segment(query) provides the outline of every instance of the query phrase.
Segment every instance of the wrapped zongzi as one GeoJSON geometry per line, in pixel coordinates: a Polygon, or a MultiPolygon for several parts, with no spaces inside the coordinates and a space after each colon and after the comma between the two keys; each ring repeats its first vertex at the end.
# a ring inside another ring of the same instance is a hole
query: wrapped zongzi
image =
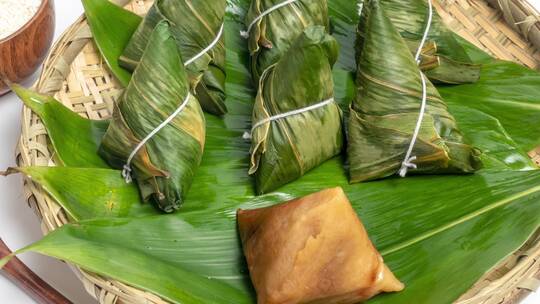
{"type": "Polygon", "coordinates": [[[342,189],[335,188],[325,190],[275,206],[251,210],[239,210],[237,214],[239,230],[244,252],[247,260],[250,276],[257,293],[257,304],[311,303],[338,304],[358,303],[368,299],[382,292],[393,292],[402,290],[404,286],[384,263],[383,259],[370,240],[365,229],[342,189]]]}
{"type": "Polygon", "coordinates": [[[224,115],[227,111],[225,104],[225,49],[223,31],[226,0],[156,0],[146,16],[135,32],[119,60],[120,64],[126,68],[132,70],[137,66],[144,51],[148,44],[149,36],[157,24],[165,19],[171,23],[171,31],[176,40],[179,50],[186,64],[191,86],[203,109],[207,112],[218,115],[224,115]]]}
{"type": "MultiPolygon", "coordinates": [[[[456,40],[455,36],[443,25],[438,16],[434,15],[431,20],[428,41],[421,51],[421,61],[420,68],[432,82],[452,84],[473,83],[479,79],[481,66],[473,63],[463,48],[456,40]]],[[[425,20],[419,16],[423,17],[428,10],[426,0],[361,0],[364,6],[369,7],[370,1],[378,1],[397,30],[405,40],[412,54],[416,54],[419,45],[422,39],[422,34],[425,28],[425,20]]],[[[363,41],[368,29],[366,22],[369,18],[370,9],[362,9],[358,30],[357,57],[360,58],[363,45],[363,41]]]]}
{"type": "Polygon", "coordinates": [[[413,173],[464,173],[473,172],[480,167],[478,155],[479,151],[467,144],[457,126],[455,119],[448,111],[447,106],[434,86],[421,75],[419,68],[405,42],[384,12],[378,1],[371,1],[370,5],[364,9],[370,10],[366,24],[366,34],[358,63],[357,80],[358,89],[356,98],[352,103],[349,124],[349,143],[348,150],[351,183],[394,175],[406,161],[406,153],[413,139],[413,134],[418,120],[424,93],[422,79],[426,81],[426,106],[418,136],[411,154],[415,156],[413,173]]]}
{"type": "Polygon", "coordinates": [[[270,66],[278,61],[308,26],[320,26],[329,27],[327,2],[326,0],[299,0],[295,1],[285,0],[252,0],[250,8],[246,16],[247,31],[243,34],[248,39],[252,65],[252,74],[257,81],[264,71],[270,66]]]}
{"type": "Polygon", "coordinates": [[[279,61],[264,72],[259,83],[259,88],[253,112],[251,160],[250,174],[255,174],[257,193],[266,193],[296,179],[328,159],[340,153],[343,143],[342,112],[333,99],[334,93],[332,73],[332,66],[336,62],[339,48],[336,40],[326,33],[326,29],[321,26],[314,26],[306,29],[279,61]]]}
{"type": "Polygon", "coordinates": [[[134,72],[131,80],[115,107],[112,120],[100,148],[100,154],[112,167],[124,168],[127,181],[132,174],[139,186],[142,197],[145,201],[152,201],[165,212],[171,212],[179,208],[190,186],[196,170],[201,161],[205,140],[205,120],[197,99],[191,95],[186,71],[167,22],[161,22],[156,27],[150,37],[148,46],[134,72]]]}

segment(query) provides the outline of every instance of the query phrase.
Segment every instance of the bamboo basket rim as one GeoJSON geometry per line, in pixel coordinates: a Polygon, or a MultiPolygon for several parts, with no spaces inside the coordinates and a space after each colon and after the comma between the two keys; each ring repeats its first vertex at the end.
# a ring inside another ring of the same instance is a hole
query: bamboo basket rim
{"type": "MultiPolygon", "coordinates": [[[[111,111],[110,103],[120,94],[119,84],[111,75],[95,46],[86,20],[84,13],[58,38],[44,62],[42,71],[34,88],[43,93],[53,95],[66,106],[83,116],[94,119],[105,119],[111,111]]],[[[466,293],[461,296],[455,303],[462,304],[479,304],[518,303],[532,291],[536,290],[540,284],[540,229],[529,240],[525,245],[485,275],[466,293]]],[[[74,265],[70,265],[81,281],[88,292],[101,303],[107,304],[118,303],[168,303],[158,296],[90,272],[74,265]]],[[[23,166],[55,166],[54,157],[46,131],[36,114],[25,106],[22,115],[22,130],[17,151],[17,163],[23,166]]],[[[41,220],[43,233],[46,234],[69,222],[68,217],[59,204],[37,184],[25,177],[25,198],[41,220]]],[[[436,6],[444,21],[451,20],[451,5],[464,5],[476,0],[439,0],[436,6]]],[[[128,9],[140,14],[145,12],[153,1],[149,0],[134,0],[127,5],[128,9]]],[[[531,152],[530,156],[540,161],[540,148],[537,153],[531,152]]],[[[480,47],[479,41],[471,41],[480,47]]],[[[539,55],[536,64],[540,61],[539,55]]]]}

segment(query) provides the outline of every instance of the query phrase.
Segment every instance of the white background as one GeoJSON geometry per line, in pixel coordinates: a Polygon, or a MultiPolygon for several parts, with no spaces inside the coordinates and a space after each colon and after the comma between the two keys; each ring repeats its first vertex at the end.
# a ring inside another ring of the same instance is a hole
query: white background
{"type": "MultiPolygon", "coordinates": [[[[42,235],[38,220],[26,203],[23,195],[21,178],[17,175],[6,178],[0,178],[0,235],[10,248],[17,249],[40,239],[42,235]]],[[[19,256],[30,268],[76,304],[84,304],[97,303],[86,292],[77,278],[66,265],[54,259],[30,253],[19,256]]],[[[21,103],[12,93],[0,98],[0,170],[14,165],[14,158],[15,148],[20,132],[20,123],[21,103]]],[[[60,35],[64,30],[78,18],[82,12],[82,7],[79,0],[56,0],[56,38],[60,35]]],[[[19,304],[34,304],[33,300],[6,279],[0,275],[0,303],[19,304]]],[[[540,304],[540,293],[529,298],[524,304],[540,304]]],[[[536,5],[540,8],[540,0],[530,0],[536,5]]]]}

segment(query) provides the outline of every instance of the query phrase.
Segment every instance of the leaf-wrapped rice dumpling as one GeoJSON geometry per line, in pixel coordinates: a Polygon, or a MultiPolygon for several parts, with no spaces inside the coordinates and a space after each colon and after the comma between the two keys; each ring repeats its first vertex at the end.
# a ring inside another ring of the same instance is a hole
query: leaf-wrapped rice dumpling
{"type": "Polygon", "coordinates": [[[239,230],[252,281],[257,293],[257,303],[262,304],[289,303],[337,303],[341,304],[356,303],[366,300],[382,292],[393,292],[402,290],[404,286],[385,264],[381,256],[370,240],[368,234],[341,188],[335,188],[322,191],[278,205],[252,210],[238,210],[237,214],[239,230]]]}
{"type": "Polygon", "coordinates": [[[342,112],[333,99],[334,94],[332,72],[332,67],[337,59],[339,46],[335,39],[326,33],[325,26],[308,27],[278,62],[263,73],[259,83],[259,88],[253,112],[253,119],[250,175],[255,174],[257,193],[266,193],[294,180],[340,152],[343,145],[342,112]]]}
{"type": "Polygon", "coordinates": [[[190,94],[186,71],[167,22],[160,22],[150,37],[149,44],[138,65],[129,84],[115,107],[112,121],[102,142],[99,153],[114,168],[124,168],[127,163],[133,171],[133,175],[139,186],[142,198],[146,201],[152,201],[165,212],[171,212],[179,208],[191,184],[202,157],[205,141],[205,123],[204,116],[197,99],[190,94]],[[137,151],[136,147],[170,117],[175,117],[154,135],[137,151]],[[136,152],[130,165],[129,159],[134,150],[136,152]],[[171,115],[177,113],[176,117],[171,115]]]}
{"type": "Polygon", "coordinates": [[[177,44],[183,59],[188,63],[187,68],[191,86],[203,108],[206,112],[217,115],[224,115],[227,111],[225,104],[225,48],[223,30],[226,0],[156,0],[146,16],[135,32],[119,60],[121,66],[133,71],[138,64],[148,43],[149,37],[156,25],[163,20],[169,21],[171,25],[171,31],[176,39],[177,44]],[[187,62],[209,47],[213,46],[201,56],[191,63],[187,62]],[[216,44],[212,45],[218,39],[216,44]]]}
{"type": "MultiPolygon", "coordinates": [[[[453,34],[444,26],[436,14],[433,18],[427,42],[421,52],[421,62],[420,67],[427,77],[433,82],[439,83],[454,84],[473,83],[479,80],[480,75],[481,65],[473,64],[463,48],[456,40],[453,34]]],[[[387,16],[391,21],[405,40],[412,54],[416,53],[419,45],[422,38],[422,34],[425,28],[425,20],[421,18],[417,18],[419,12],[427,12],[428,8],[425,0],[412,0],[408,1],[400,0],[362,0],[363,5],[367,8],[371,1],[378,1],[385,11],[387,16]]],[[[366,23],[368,19],[369,9],[362,9],[360,21],[358,29],[357,57],[360,58],[364,38],[367,32],[367,27],[366,23]]]]}
{"type": "Polygon", "coordinates": [[[249,50],[251,57],[252,74],[257,81],[264,71],[270,66],[279,60],[308,26],[323,26],[329,28],[327,0],[312,0],[308,1],[302,0],[295,1],[288,3],[284,0],[252,0],[250,8],[246,16],[246,20],[247,30],[244,34],[248,40],[249,50]],[[266,15],[261,15],[266,11],[273,8],[276,8],[266,15]]]}
{"type": "MultiPolygon", "coordinates": [[[[422,77],[419,69],[405,42],[385,14],[378,1],[372,1],[371,5],[363,9],[371,9],[366,25],[366,35],[358,64],[357,79],[358,90],[357,96],[352,105],[349,123],[349,139],[348,154],[350,166],[350,181],[356,182],[381,178],[395,174],[400,168],[412,139],[422,102],[422,77]]],[[[412,155],[418,158],[413,162],[417,167],[411,173],[466,173],[473,172],[481,166],[479,159],[479,151],[467,144],[457,126],[455,119],[449,112],[445,103],[434,86],[426,79],[426,109],[412,155]]]]}

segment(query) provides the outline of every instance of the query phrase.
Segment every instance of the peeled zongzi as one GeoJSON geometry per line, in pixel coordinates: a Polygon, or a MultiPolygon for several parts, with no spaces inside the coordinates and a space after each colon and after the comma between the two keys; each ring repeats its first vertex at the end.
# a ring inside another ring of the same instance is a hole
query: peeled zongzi
{"type": "Polygon", "coordinates": [[[370,240],[365,229],[341,188],[334,188],[325,190],[275,206],[252,210],[238,210],[237,215],[240,235],[251,278],[257,293],[257,304],[274,304],[313,303],[338,304],[358,303],[368,299],[382,292],[393,292],[402,290],[404,286],[384,263],[383,259],[370,240]]]}
{"type": "Polygon", "coordinates": [[[169,21],[171,25],[171,30],[181,54],[187,65],[187,69],[191,86],[203,109],[211,114],[222,115],[227,112],[225,104],[225,49],[223,31],[226,0],[156,0],[146,16],[135,32],[119,60],[120,64],[127,69],[133,70],[137,66],[144,51],[148,44],[150,35],[156,25],[163,20],[169,21]],[[191,63],[187,60],[196,59],[191,63]]]}
{"type": "MultiPolygon", "coordinates": [[[[365,30],[366,34],[358,63],[357,80],[358,89],[356,99],[352,102],[349,124],[349,139],[348,154],[350,166],[350,181],[356,182],[381,178],[397,173],[405,159],[419,116],[423,92],[420,70],[405,42],[384,12],[378,1],[371,1],[370,5],[364,9],[370,9],[365,30]]],[[[472,173],[480,167],[479,151],[466,143],[453,117],[448,111],[447,106],[434,86],[426,79],[426,110],[412,155],[417,156],[413,163],[417,168],[410,173],[472,173]]]]}
{"type": "Polygon", "coordinates": [[[259,88],[253,112],[253,119],[250,175],[255,174],[257,193],[265,193],[273,190],[300,177],[313,168],[341,152],[343,144],[342,113],[339,107],[334,101],[334,91],[332,73],[332,66],[336,62],[339,48],[336,40],[326,33],[326,29],[321,26],[313,26],[306,29],[279,61],[264,72],[259,83],[259,88]]]}
{"type": "Polygon", "coordinates": [[[249,40],[249,49],[251,57],[252,73],[257,81],[264,71],[270,66],[278,61],[286,52],[307,27],[312,26],[320,26],[329,27],[327,2],[326,0],[295,1],[277,0],[252,0],[250,8],[246,15],[246,20],[247,30],[244,34],[249,40]]]}
{"type": "Polygon", "coordinates": [[[100,148],[100,154],[111,166],[130,171],[137,182],[143,199],[147,201],[152,201],[165,212],[171,212],[179,208],[190,186],[201,160],[205,141],[205,119],[197,99],[190,94],[186,71],[167,22],[160,22],[150,36],[149,44],[134,72],[131,80],[115,107],[112,120],[100,148]],[[173,119],[162,128],[157,128],[171,117],[173,119]],[[137,149],[141,142],[145,144],[137,149]],[[143,142],[150,135],[148,142],[143,142]]]}

